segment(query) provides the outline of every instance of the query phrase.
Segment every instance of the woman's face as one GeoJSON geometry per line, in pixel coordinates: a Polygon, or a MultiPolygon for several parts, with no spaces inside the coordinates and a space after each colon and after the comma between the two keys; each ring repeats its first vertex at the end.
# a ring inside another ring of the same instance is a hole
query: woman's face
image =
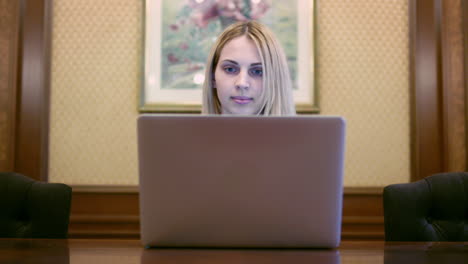
{"type": "Polygon", "coordinates": [[[258,114],[262,105],[260,96],[263,88],[263,70],[260,56],[253,41],[244,35],[233,39],[227,43],[221,51],[219,60],[214,73],[213,87],[217,89],[217,95],[221,105],[222,114],[240,114],[245,115],[258,114]]]}

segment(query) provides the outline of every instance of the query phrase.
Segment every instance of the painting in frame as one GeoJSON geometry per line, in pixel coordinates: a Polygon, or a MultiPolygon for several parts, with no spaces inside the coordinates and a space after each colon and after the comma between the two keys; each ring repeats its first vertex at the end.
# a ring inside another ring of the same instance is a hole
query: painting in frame
{"type": "Polygon", "coordinates": [[[282,45],[286,54],[293,84],[293,93],[297,112],[307,113],[318,112],[317,91],[315,84],[315,49],[314,38],[315,32],[314,13],[314,0],[292,0],[288,1],[262,0],[145,0],[145,9],[144,68],[143,84],[140,95],[140,112],[201,112],[202,89],[205,73],[205,65],[209,52],[217,37],[228,25],[236,21],[252,19],[257,20],[266,25],[272,30],[282,45]]]}

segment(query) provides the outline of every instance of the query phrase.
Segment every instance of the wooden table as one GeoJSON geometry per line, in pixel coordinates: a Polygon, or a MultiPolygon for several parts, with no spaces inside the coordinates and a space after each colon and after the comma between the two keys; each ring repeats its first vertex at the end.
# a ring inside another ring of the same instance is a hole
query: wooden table
{"type": "Polygon", "coordinates": [[[382,263],[390,264],[411,263],[468,263],[468,243],[444,243],[438,242],[422,243],[398,243],[347,241],[342,242],[340,247],[334,250],[302,249],[287,250],[259,249],[144,249],[138,240],[95,240],[80,239],[58,240],[30,239],[0,239],[0,263],[97,263],[101,264],[140,263],[201,263],[205,264],[232,263],[253,263],[257,264],[266,263],[278,264],[295,263],[371,263],[375,264],[382,263]]]}

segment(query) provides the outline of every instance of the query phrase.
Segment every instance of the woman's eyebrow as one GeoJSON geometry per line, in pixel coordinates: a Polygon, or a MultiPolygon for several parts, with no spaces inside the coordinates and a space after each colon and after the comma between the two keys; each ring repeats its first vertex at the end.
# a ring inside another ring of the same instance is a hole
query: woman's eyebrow
{"type": "Polygon", "coordinates": [[[223,62],[228,62],[234,64],[239,65],[236,61],[227,59],[223,60],[223,62]]]}
{"type": "MultiPolygon", "coordinates": [[[[239,65],[239,63],[233,60],[227,59],[226,59],[221,62],[227,62],[237,65],[239,65]]],[[[250,64],[250,66],[258,66],[260,65],[261,67],[262,63],[261,62],[258,62],[250,64]]]]}

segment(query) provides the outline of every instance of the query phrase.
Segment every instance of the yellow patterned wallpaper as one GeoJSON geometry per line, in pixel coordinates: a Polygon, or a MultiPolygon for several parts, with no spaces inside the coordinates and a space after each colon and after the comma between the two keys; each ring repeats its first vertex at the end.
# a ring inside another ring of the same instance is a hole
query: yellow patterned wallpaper
{"type": "Polygon", "coordinates": [[[347,121],[347,147],[345,169],[345,185],[350,186],[382,186],[392,183],[409,181],[410,175],[410,113],[409,90],[409,43],[408,2],[404,0],[393,1],[383,0],[355,0],[351,1],[329,0],[319,1],[318,24],[318,47],[317,68],[322,114],[336,114],[344,116],[347,121]]]}
{"type": "Polygon", "coordinates": [[[50,156],[49,173],[50,181],[74,184],[113,184],[126,185],[137,184],[136,130],[137,106],[137,95],[140,87],[142,43],[142,16],[143,0],[113,0],[97,1],[89,0],[55,0],[53,7],[52,72],[51,81],[50,156]]]}
{"type": "MultiPolygon", "coordinates": [[[[102,1],[80,0],[55,0],[53,12],[53,34],[49,177],[51,181],[72,184],[138,185],[136,141],[137,100],[141,82],[143,28],[142,24],[143,0],[110,0],[102,1]]],[[[318,29],[317,36],[317,85],[320,91],[319,99],[322,113],[345,116],[348,125],[345,176],[345,186],[382,186],[392,183],[409,181],[410,168],[409,99],[408,13],[407,0],[360,0],[352,1],[330,0],[317,0],[318,29]]]]}

